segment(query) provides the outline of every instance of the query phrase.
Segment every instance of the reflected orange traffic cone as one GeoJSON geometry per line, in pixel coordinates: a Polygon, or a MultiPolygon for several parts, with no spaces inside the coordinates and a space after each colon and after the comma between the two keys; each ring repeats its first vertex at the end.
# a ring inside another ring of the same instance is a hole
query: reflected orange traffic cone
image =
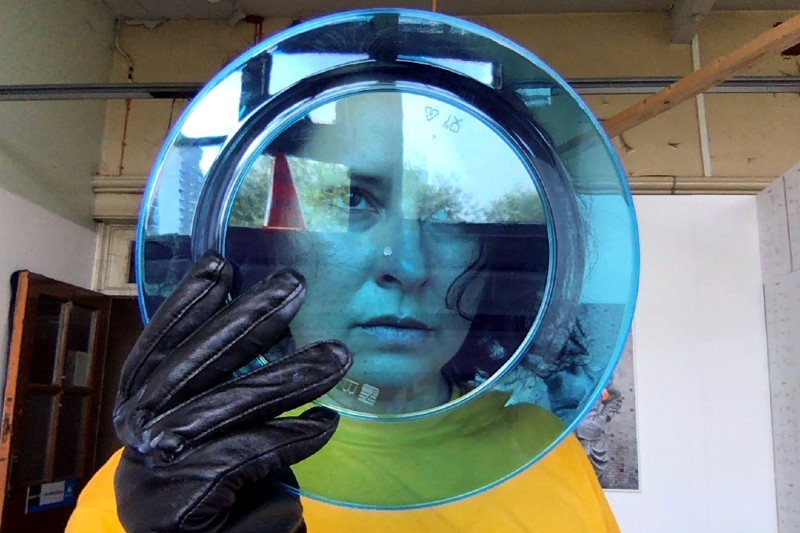
{"type": "Polygon", "coordinates": [[[275,156],[273,172],[272,191],[269,214],[266,228],[272,229],[282,229],[301,230],[306,229],[297,193],[294,184],[287,158],[284,153],[280,153],[275,156]]]}

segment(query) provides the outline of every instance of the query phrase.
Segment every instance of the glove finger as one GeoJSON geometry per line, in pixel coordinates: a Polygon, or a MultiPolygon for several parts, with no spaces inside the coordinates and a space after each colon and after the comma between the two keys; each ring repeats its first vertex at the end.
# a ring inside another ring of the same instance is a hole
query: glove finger
{"type": "Polygon", "coordinates": [[[118,404],[128,399],[143,386],[154,368],[158,366],[165,354],[182,342],[212,316],[223,304],[230,288],[233,277],[233,268],[224,258],[210,251],[205,253],[184,277],[170,296],[159,308],[137,341],[122,369],[119,389],[118,404]]]}
{"type": "Polygon", "coordinates": [[[352,362],[349,351],[337,341],[313,344],[275,362],[236,379],[222,384],[186,402],[155,419],[147,428],[147,433],[158,437],[157,448],[167,454],[177,455],[181,450],[193,447],[217,434],[229,432],[233,427],[274,418],[285,412],[305,405],[329,391],[344,377],[352,362]]]}
{"type": "Polygon", "coordinates": [[[189,338],[172,352],[168,358],[152,372],[148,385],[137,402],[138,409],[152,413],[162,413],[169,408],[193,397],[224,381],[230,380],[233,372],[264,352],[285,329],[301,305],[305,293],[304,280],[300,275],[289,270],[282,270],[255,285],[247,292],[217,313],[189,338]]]}
{"type": "MultiPolygon", "coordinates": [[[[230,509],[236,501],[236,494],[244,484],[262,479],[279,470],[303,460],[315,453],[332,437],[338,422],[338,415],[329,409],[318,407],[309,410],[296,418],[284,418],[271,421],[267,424],[241,431],[210,442],[177,459],[173,465],[196,472],[210,472],[213,477],[204,491],[187,491],[186,494],[195,496],[182,502],[183,507],[179,521],[180,530],[201,531],[213,531],[220,525],[216,523],[222,517],[227,520],[225,509],[230,509]]],[[[184,480],[176,475],[173,482],[179,484],[184,480]]]]}

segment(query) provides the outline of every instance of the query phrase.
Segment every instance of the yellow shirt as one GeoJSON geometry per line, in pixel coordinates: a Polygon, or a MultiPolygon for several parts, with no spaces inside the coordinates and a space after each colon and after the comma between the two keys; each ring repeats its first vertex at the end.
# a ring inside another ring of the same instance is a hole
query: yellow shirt
{"type": "MultiPolygon", "coordinates": [[[[534,406],[519,406],[497,410],[501,398],[488,396],[473,408],[460,411],[451,427],[440,423],[438,431],[408,432],[388,426],[378,435],[366,433],[364,424],[343,418],[337,431],[337,438],[309,460],[293,467],[302,488],[332,497],[348,495],[377,506],[402,503],[412,504],[460,494],[494,480],[499,472],[505,472],[547,445],[560,430],[560,422],[549,413],[534,406]],[[470,424],[461,424],[463,415],[470,417],[470,424]],[[409,454],[407,450],[416,448],[425,452],[409,454]],[[509,440],[520,442],[509,446],[509,440]]],[[[459,532],[619,533],[619,529],[584,451],[574,436],[570,436],[535,465],[495,487],[455,502],[408,510],[369,510],[333,505],[303,497],[304,518],[310,532],[331,532],[378,531],[382,533],[459,532]]],[[[82,492],[66,532],[123,532],[116,516],[113,476],[121,455],[119,451],[97,473],[82,492]]]]}

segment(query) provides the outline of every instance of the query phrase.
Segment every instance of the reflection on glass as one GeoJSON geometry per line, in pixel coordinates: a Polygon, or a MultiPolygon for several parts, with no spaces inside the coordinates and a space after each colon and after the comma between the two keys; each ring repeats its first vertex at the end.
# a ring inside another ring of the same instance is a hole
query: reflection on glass
{"type": "Polygon", "coordinates": [[[205,138],[226,135],[239,124],[239,107],[242,88],[240,73],[235,73],[218,85],[203,98],[201,103],[197,106],[194,114],[184,122],[180,130],[184,136],[192,138],[205,138]]]}
{"type": "Polygon", "coordinates": [[[65,384],[76,386],[88,386],[89,375],[93,350],[92,341],[96,311],[78,306],[73,306],[70,310],[65,356],[64,377],[65,384]]]}
{"type": "Polygon", "coordinates": [[[390,507],[447,501],[480,491],[531,464],[550,446],[571,432],[584,408],[592,404],[619,353],[630,322],[638,268],[635,223],[624,176],[608,139],[587,106],[541,61],[496,35],[459,20],[432,13],[366,11],[313,22],[264,41],[232,62],[189,107],[189,119],[178,125],[154,168],[139,229],[139,295],[145,316],[151,317],[203,250],[217,248],[240,266],[246,287],[284,265],[300,269],[309,281],[308,307],[290,327],[290,339],[264,358],[276,358],[315,335],[336,336],[359,346],[354,369],[327,401],[371,416],[344,416],[330,444],[293,469],[304,492],[338,503],[390,507]],[[393,476],[374,476],[375,460],[386,459],[384,443],[398,452],[387,461],[393,476]],[[471,445],[465,454],[452,454],[463,428],[470,428],[471,445]],[[515,143],[527,144],[534,162],[519,162],[515,143]],[[481,107],[508,131],[498,132],[473,106],[481,107]],[[440,335],[442,350],[426,351],[425,341],[440,335]],[[214,100],[226,94],[223,113],[216,117],[214,100]],[[491,420],[481,431],[473,432],[475,420],[491,420]],[[413,414],[386,424],[392,413],[413,414]]]}
{"type": "Polygon", "coordinates": [[[282,91],[301,80],[320,71],[345,64],[364,60],[368,58],[368,54],[358,54],[338,53],[334,54],[324,53],[285,53],[277,51],[271,57],[272,68],[269,77],[269,92],[273,94],[282,91]]]}
{"type": "Polygon", "coordinates": [[[95,315],[95,311],[76,305],[71,308],[69,318],[69,322],[67,342],[67,349],[87,352],[90,348],[90,343],[92,336],[95,315]]]}
{"type": "Polygon", "coordinates": [[[68,350],[65,355],[64,384],[79,387],[87,387],[89,384],[89,379],[91,364],[91,353],[84,351],[68,350]]]}
{"type": "Polygon", "coordinates": [[[62,302],[49,296],[41,295],[37,302],[37,315],[34,330],[34,336],[30,376],[30,382],[38,384],[50,384],[55,382],[55,368],[59,346],[59,342],[62,320],[62,302]]]}
{"type": "Polygon", "coordinates": [[[56,444],[53,468],[53,479],[60,479],[70,477],[78,477],[82,476],[81,459],[81,449],[86,428],[87,404],[88,398],[81,396],[63,395],[61,403],[56,439],[56,444]]]}
{"type": "Polygon", "coordinates": [[[55,402],[55,397],[51,395],[45,395],[29,394],[25,400],[22,419],[24,423],[22,441],[19,451],[18,462],[12,470],[12,486],[19,486],[42,481],[46,475],[46,460],[49,441],[49,435],[55,402]]]}
{"type": "Polygon", "coordinates": [[[499,80],[495,80],[493,72],[495,65],[487,61],[479,61],[462,59],[458,59],[447,57],[423,56],[410,56],[406,57],[400,56],[400,58],[418,62],[430,64],[460,73],[477,80],[489,86],[499,84],[499,80]]]}
{"type": "Polygon", "coordinates": [[[402,414],[432,409],[464,395],[494,374],[516,351],[536,317],[547,273],[548,249],[542,206],[533,179],[515,152],[489,124],[473,112],[440,100],[396,90],[350,95],[299,120],[255,159],[241,182],[231,208],[226,254],[239,264],[250,283],[284,264],[300,271],[309,281],[304,305],[290,325],[291,343],[298,346],[329,338],[342,340],[354,354],[354,365],[342,383],[326,399],[339,408],[374,414],[402,414]],[[271,146],[281,146],[284,152],[275,153],[271,146]]]}

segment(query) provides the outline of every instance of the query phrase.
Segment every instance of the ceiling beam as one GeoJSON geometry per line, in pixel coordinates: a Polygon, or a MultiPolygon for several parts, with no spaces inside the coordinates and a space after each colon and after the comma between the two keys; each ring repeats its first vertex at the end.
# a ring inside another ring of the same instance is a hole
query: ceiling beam
{"type": "MultiPolygon", "coordinates": [[[[146,100],[153,99],[193,99],[204,86],[204,82],[155,82],[149,83],[54,84],[25,85],[0,85],[0,102],[13,101],[101,100],[132,99],[146,100]]],[[[678,77],[630,77],[628,78],[570,78],[565,81],[580,95],[654,94],[677,81],[678,77]]],[[[742,93],[757,94],[800,93],[800,76],[754,76],[750,77],[733,77],[705,90],[710,93],[742,93]]]]}
{"type": "Polygon", "coordinates": [[[675,0],[670,14],[671,18],[671,42],[678,44],[689,44],[697,32],[704,18],[711,10],[715,0],[675,0]]]}
{"type": "Polygon", "coordinates": [[[797,15],[763,33],[749,42],[682,78],[670,86],[622,111],[602,122],[609,137],[615,137],[636,126],[719,84],[726,79],[756,63],[771,53],[783,50],[800,42],[800,15],[797,15]]]}

